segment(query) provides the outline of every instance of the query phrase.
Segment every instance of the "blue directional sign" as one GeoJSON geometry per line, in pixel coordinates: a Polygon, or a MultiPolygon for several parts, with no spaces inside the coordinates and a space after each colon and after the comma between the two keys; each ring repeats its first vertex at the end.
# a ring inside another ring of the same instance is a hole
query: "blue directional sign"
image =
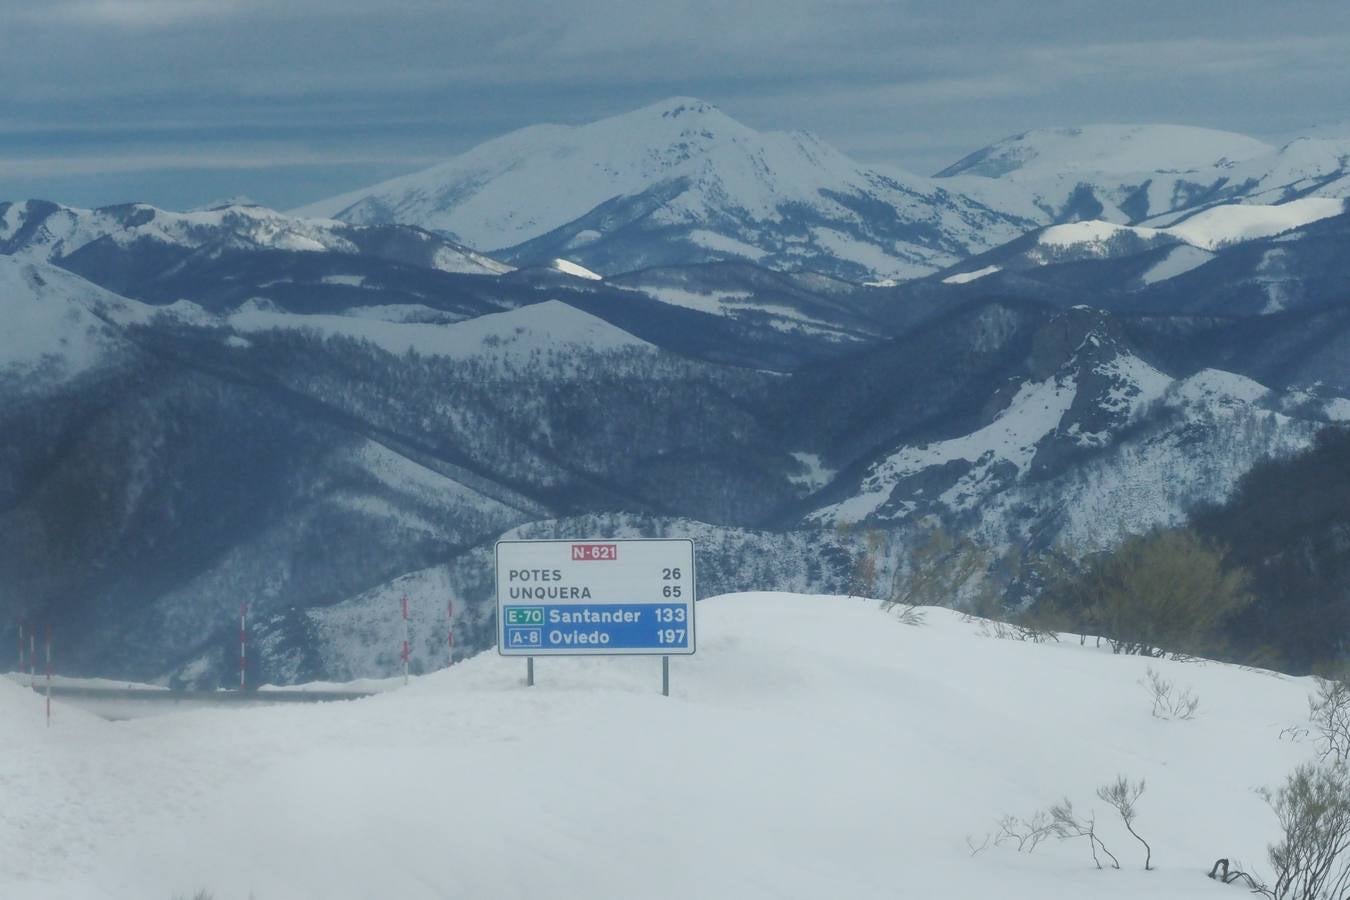
{"type": "Polygon", "coordinates": [[[586,541],[502,541],[497,544],[498,645],[500,654],[521,656],[574,655],[692,654],[695,650],[694,609],[696,597],[693,542],[688,540],[590,540],[586,541]]]}

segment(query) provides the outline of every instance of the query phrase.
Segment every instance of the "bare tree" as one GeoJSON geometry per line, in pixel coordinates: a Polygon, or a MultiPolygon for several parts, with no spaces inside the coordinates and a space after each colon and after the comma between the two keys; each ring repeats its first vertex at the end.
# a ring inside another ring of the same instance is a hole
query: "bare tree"
{"type": "Polygon", "coordinates": [[[1277,876],[1271,894],[1278,900],[1342,900],[1350,890],[1350,810],[1350,775],[1344,762],[1330,764],[1306,764],[1295,770],[1276,793],[1266,792],[1266,799],[1278,817],[1283,837],[1269,849],[1269,858],[1277,876]]]}
{"type": "Polygon", "coordinates": [[[1075,811],[1070,800],[1066,797],[1059,803],[1051,807],[1049,811],[1056,835],[1062,839],[1084,837],[1088,839],[1094,863],[1098,869],[1103,868],[1097,853],[1098,847],[1110,859],[1113,868],[1120,869],[1119,862],[1097,835],[1095,829],[1095,814],[1089,813],[1084,818],[1075,811]]]}
{"type": "Polygon", "coordinates": [[[1125,776],[1121,775],[1113,782],[1097,788],[1097,796],[1116,809],[1129,833],[1146,848],[1145,870],[1151,870],[1151,847],[1132,826],[1137,815],[1136,803],[1145,790],[1145,783],[1142,779],[1135,784],[1131,784],[1125,776]]]}
{"type": "Polygon", "coordinates": [[[1312,728],[1317,734],[1322,759],[1340,762],[1350,762],[1350,685],[1339,679],[1319,679],[1317,693],[1309,699],[1309,718],[1312,728]]]}
{"type": "Polygon", "coordinates": [[[967,835],[965,839],[968,850],[971,857],[977,856],[978,854],[987,850],[991,843],[992,839],[992,834],[986,833],[982,841],[978,842],[971,836],[967,835]]]}
{"type": "Polygon", "coordinates": [[[1185,529],[1166,529],[1128,538],[1115,549],[1088,557],[1078,566],[1064,569],[1047,587],[1044,599],[1048,614],[1057,617],[1066,629],[1105,636],[1114,652],[1160,657],[1201,652],[1216,646],[1222,624],[1252,601],[1246,572],[1228,565],[1222,548],[1185,529]]]}
{"type": "MultiPolygon", "coordinates": [[[[955,607],[962,596],[974,592],[989,592],[991,588],[986,577],[991,558],[990,553],[967,538],[951,535],[940,526],[934,524],[913,546],[904,565],[896,569],[890,593],[885,602],[887,610],[899,609],[902,621],[911,620],[909,624],[922,624],[922,606],[955,607]]],[[[982,597],[973,602],[976,607],[988,604],[982,597]]]]}

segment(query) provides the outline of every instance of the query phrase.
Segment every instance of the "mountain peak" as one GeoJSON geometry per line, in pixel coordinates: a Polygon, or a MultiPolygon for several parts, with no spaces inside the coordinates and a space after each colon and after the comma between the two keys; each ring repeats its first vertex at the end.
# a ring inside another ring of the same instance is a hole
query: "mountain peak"
{"type": "Polygon", "coordinates": [[[1029,221],[1002,213],[916,177],[862,166],[809,133],[761,132],[734,120],[711,102],[678,95],[623,114],[576,126],[535,126],[496,138],[434,167],[304,207],[296,214],[336,218],[354,224],[409,223],[529,267],[561,257],[608,276],[663,264],[742,259],[777,268],[816,268],[845,278],[908,277],[927,274],[976,248],[985,249],[1024,231],[1029,221]]]}
{"type": "Polygon", "coordinates": [[[664,118],[696,117],[710,114],[725,115],[715,104],[696,98],[684,96],[675,96],[667,98],[635,111],[634,115],[657,114],[664,118]]]}

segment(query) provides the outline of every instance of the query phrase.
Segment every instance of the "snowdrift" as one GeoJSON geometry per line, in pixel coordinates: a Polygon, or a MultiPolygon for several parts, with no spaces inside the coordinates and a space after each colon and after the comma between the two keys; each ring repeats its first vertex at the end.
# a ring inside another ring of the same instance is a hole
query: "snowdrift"
{"type": "Polygon", "coordinates": [[[58,705],[52,728],[43,728],[42,699],[0,679],[0,895],[11,900],[165,900],[206,888],[219,900],[519,897],[579,898],[1236,897],[1203,875],[1217,856],[1261,863],[1275,820],[1252,789],[1277,783],[1315,748],[1279,735],[1305,718],[1308,681],[1218,664],[1119,657],[1072,639],[1054,645],[1002,640],[953,612],[930,609],[922,626],[905,625],[869,600],[782,594],[738,594],[700,603],[698,655],[672,661],[672,697],[661,698],[658,659],[539,659],[536,688],[523,687],[524,663],[487,653],[381,697],[312,707],[198,711],[111,724],[58,705]],[[1125,868],[1098,872],[1080,842],[1046,842],[1030,855],[1002,845],[971,855],[1004,814],[1026,816],[1067,795],[1083,811],[1096,809],[1102,836],[1125,868]],[[1093,794],[1117,774],[1148,781],[1135,826],[1152,843],[1155,872],[1142,871],[1142,852],[1093,794]],[[1141,682],[1149,666],[1201,699],[1191,721],[1160,721],[1141,682]]]}

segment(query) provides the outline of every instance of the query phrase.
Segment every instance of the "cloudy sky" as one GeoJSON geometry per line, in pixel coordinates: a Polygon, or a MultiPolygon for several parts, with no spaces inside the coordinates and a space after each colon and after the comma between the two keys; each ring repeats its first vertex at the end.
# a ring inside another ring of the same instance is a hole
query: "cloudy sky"
{"type": "Polygon", "coordinates": [[[241,193],[283,209],[432,164],[497,134],[538,122],[580,123],[675,95],[701,96],[756,129],[811,129],[858,159],[893,164],[927,174],[1000,137],[1035,127],[1103,122],[1169,122],[1223,128],[1275,139],[1350,119],[1350,5],[1342,0],[1021,0],[897,0],[589,0],[441,2],[413,0],[0,0],[0,199],[40,196],[80,206],[140,199],[178,209],[241,193]]]}

